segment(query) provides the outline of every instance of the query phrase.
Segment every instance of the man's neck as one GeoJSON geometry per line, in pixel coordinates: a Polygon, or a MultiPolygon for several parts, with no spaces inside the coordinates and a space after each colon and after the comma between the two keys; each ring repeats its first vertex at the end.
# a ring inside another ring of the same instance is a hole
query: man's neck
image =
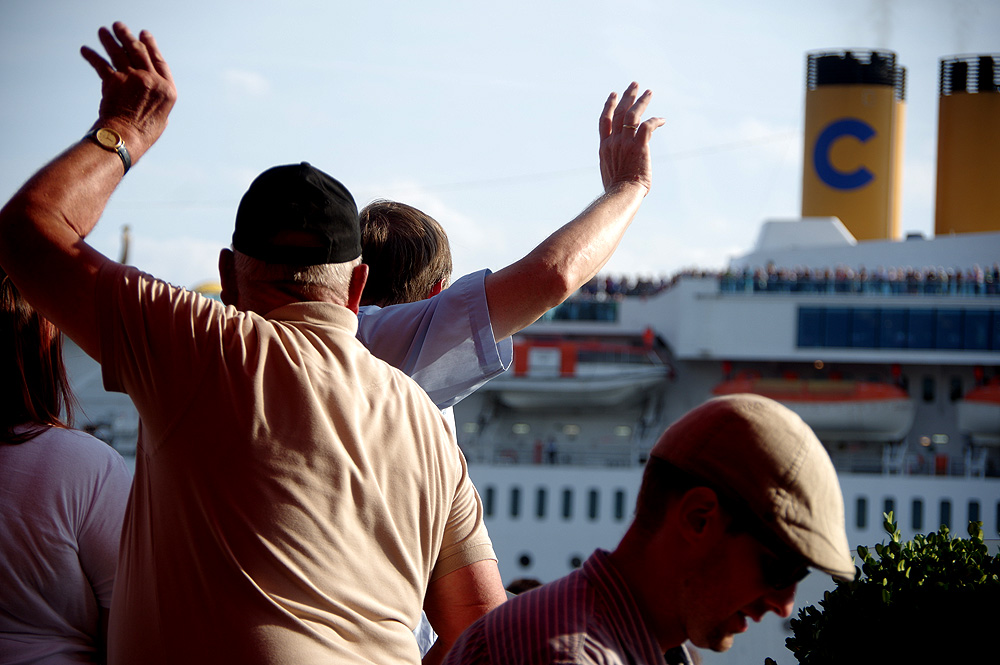
{"type": "Polygon", "coordinates": [[[625,538],[609,556],[611,562],[621,575],[630,591],[650,631],[663,651],[681,646],[687,637],[677,612],[676,599],[672,584],[675,579],[673,574],[674,566],[668,557],[661,557],[660,549],[637,541],[627,533],[625,538]],[[657,561],[650,560],[650,552],[657,552],[657,561]]]}

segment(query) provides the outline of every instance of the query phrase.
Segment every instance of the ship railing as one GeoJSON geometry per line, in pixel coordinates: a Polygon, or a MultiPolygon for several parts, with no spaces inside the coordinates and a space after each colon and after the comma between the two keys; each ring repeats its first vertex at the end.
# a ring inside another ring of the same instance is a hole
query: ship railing
{"type": "Polygon", "coordinates": [[[721,275],[719,279],[719,292],[725,294],[794,294],[819,295],[920,296],[995,297],[1000,295],[1000,285],[993,282],[968,282],[932,280],[920,281],[862,280],[854,279],[788,279],[735,275],[721,275]]]}
{"type": "Polygon", "coordinates": [[[495,465],[535,465],[601,467],[619,467],[623,468],[638,466],[645,462],[646,456],[635,449],[633,445],[599,443],[589,446],[585,446],[563,443],[557,443],[551,447],[544,444],[540,446],[535,442],[525,441],[494,443],[464,442],[461,447],[468,462],[495,465]]]}

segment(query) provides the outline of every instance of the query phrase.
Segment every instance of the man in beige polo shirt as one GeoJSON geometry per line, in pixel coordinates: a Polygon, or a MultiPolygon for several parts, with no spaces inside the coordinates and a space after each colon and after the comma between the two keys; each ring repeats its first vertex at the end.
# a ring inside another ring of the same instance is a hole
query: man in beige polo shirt
{"type": "Polygon", "coordinates": [[[125,25],[99,32],[109,60],[86,48],[83,55],[101,76],[103,99],[93,130],[34,176],[0,212],[0,263],[31,303],[101,363],[106,387],[129,393],[141,416],[136,473],[128,508],[110,620],[110,663],[212,663],[417,662],[419,655],[411,632],[424,605],[438,633],[449,637],[504,598],[492,548],[482,524],[480,503],[443,419],[424,392],[400,372],[373,358],[355,337],[358,304],[365,281],[355,204],[346,187],[307,163],[271,168],[253,182],[238,210],[232,264],[223,266],[225,306],[108,260],[84,242],[124,174],[161,135],[176,94],[170,72],[149,32],[134,37],[125,25]]]}

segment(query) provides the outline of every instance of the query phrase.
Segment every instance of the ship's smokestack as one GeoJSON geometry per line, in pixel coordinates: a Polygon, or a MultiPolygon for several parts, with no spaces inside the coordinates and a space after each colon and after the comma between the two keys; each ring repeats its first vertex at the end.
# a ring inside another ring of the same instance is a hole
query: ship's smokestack
{"type": "Polygon", "coordinates": [[[857,240],[895,239],[900,237],[900,191],[905,100],[905,68],[897,66],[895,53],[882,50],[838,50],[807,53],[807,80],[802,205],[802,217],[838,216],[857,240]]]}
{"type": "Polygon", "coordinates": [[[1000,54],[956,56],[940,60],[940,77],[935,234],[1000,231],[1000,54]]]}

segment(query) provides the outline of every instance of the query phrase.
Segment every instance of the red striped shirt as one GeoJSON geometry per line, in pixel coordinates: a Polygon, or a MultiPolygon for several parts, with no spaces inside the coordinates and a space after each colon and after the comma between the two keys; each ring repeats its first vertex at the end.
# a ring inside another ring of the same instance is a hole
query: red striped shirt
{"type": "MultiPolygon", "coordinates": [[[[662,664],[667,662],[653,634],[649,631],[629,590],[620,574],[611,563],[605,550],[596,550],[580,569],[565,577],[509,600],[470,626],[457,641],[445,660],[446,665],[489,663],[509,665],[539,665],[552,663],[607,664],[662,664]]],[[[679,649],[681,664],[690,664],[686,651],[679,649]]]]}

